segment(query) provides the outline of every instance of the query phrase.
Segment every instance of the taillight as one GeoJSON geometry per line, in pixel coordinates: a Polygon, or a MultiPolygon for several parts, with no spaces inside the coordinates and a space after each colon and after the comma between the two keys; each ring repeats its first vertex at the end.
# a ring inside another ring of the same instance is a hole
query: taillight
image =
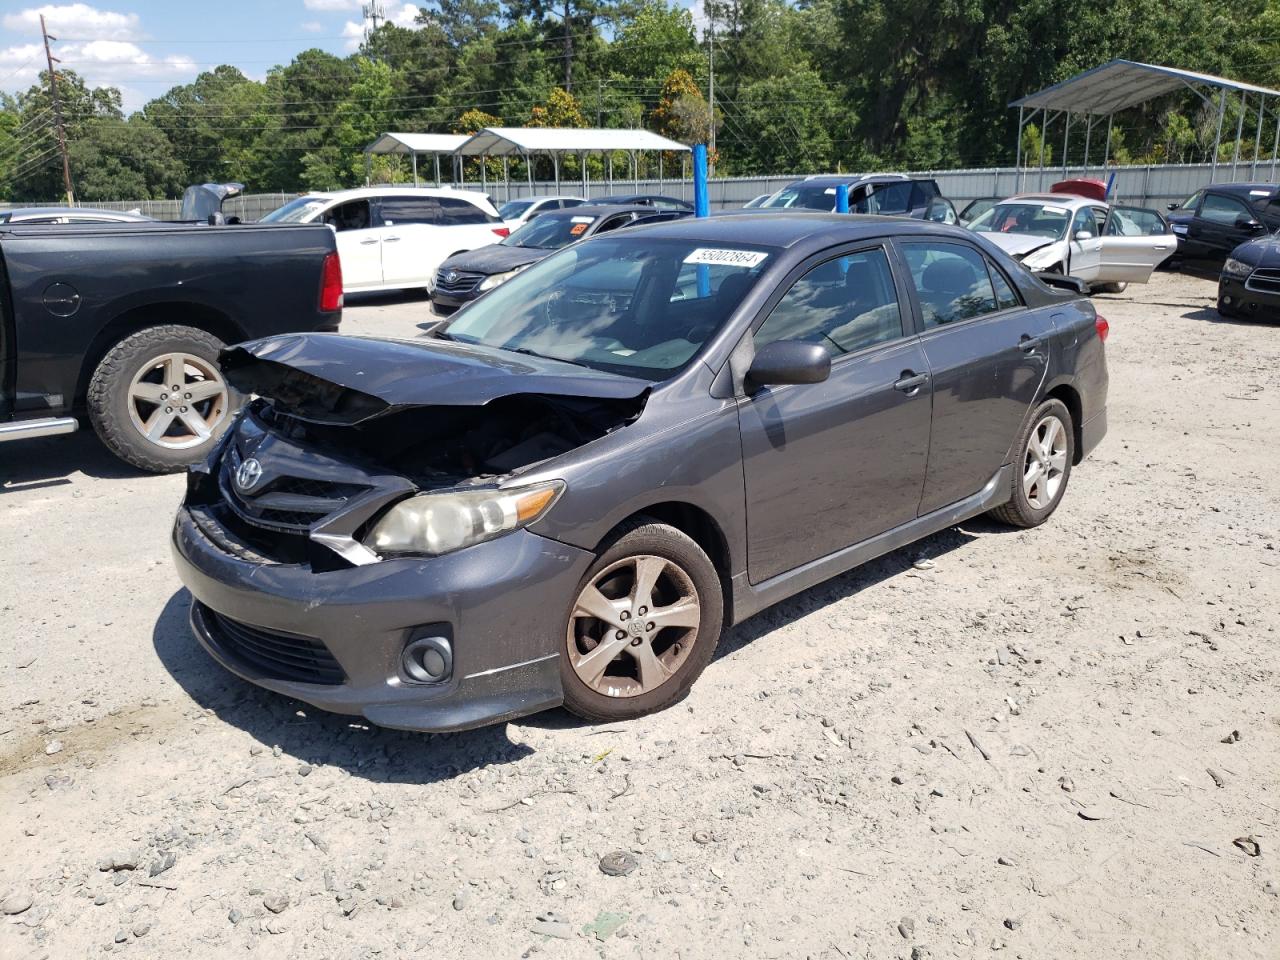
{"type": "Polygon", "coordinates": [[[1106,318],[1100,315],[1096,315],[1095,326],[1099,339],[1105,342],[1109,333],[1109,323],[1106,318]]]}
{"type": "Polygon", "coordinates": [[[341,310],[344,304],[342,271],[339,256],[336,252],[331,252],[325,255],[322,265],[322,281],[319,300],[319,311],[324,312],[335,312],[341,310]]]}
{"type": "Polygon", "coordinates": [[[492,228],[492,231],[498,236],[502,238],[508,237],[511,233],[510,228],[503,226],[505,227],[492,228]]]}

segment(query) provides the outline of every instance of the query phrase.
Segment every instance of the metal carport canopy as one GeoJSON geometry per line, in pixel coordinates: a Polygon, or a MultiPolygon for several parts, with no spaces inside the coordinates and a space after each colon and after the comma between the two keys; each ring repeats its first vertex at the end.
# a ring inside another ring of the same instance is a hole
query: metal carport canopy
{"type": "Polygon", "coordinates": [[[645,130],[628,129],[574,128],[519,128],[494,127],[482,129],[459,146],[456,151],[461,156],[520,156],[535,153],[570,153],[574,154],[619,151],[689,151],[691,147],[645,130]]]}
{"type": "Polygon", "coordinates": [[[1193,90],[1200,85],[1250,94],[1280,97],[1280,91],[1203,73],[1121,59],[1117,59],[1076,75],[1064,81],[1012,102],[1010,106],[1034,110],[1043,109],[1106,116],[1118,112],[1174,90],[1189,88],[1193,90]]]}
{"type": "Polygon", "coordinates": [[[452,154],[469,138],[465,135],[395,132],[385,132],[365,148],[365,153],[378,154],[452,154]]]}

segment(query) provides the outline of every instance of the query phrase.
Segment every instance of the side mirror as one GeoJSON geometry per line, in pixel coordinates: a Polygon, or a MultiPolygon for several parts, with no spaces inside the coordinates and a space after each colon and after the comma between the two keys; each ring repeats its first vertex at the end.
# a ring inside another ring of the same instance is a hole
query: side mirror
{"type": "Polygon", "coordinates": [[[826,348],[819,344],[813,344],[790,340],[781,340],[766,344],[757,352],[746,376],[747,389],[750,393],[756,388],[768,385],[801,384],[819,383],[828,379],[830,372],[830,356],[826,348]]]}
{"type": "Polygon", "coordinates": [[[1084,281],[1072,276],[1050,272],[1036,272],[1034,275],[1045,284],[1055,288],[1072,292],[1082,295],[1088,295],[1090,291],[1089,285],[1084,281]]]}
{"type": "Polygon", "coordinates": [[[1262,228],[1261,222],[1252,217],[1242,215],[1235,220],[1235,228],[1248,231],[1256,231],[1262,228]]]}
{"type": "Polygon", "coordinates": [[[1093,233],[1087,230],[1079,230],[1074,233],[1074,239],[1078,241],[1083,241],[1092,239],[1095,235],[1093,233]]]}

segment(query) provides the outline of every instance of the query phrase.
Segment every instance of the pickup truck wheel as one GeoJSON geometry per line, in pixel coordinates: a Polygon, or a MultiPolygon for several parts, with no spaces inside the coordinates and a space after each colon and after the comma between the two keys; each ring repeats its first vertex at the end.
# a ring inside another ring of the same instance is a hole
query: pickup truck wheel
{"type": "Polygon", "coordinates": [[[1056,399],[1049,399],[1038,406],[1021,430],[1015,450],[1010,500],[989,512],[994,519],[1014,527],[1028,528],[1040,525],[1055,511],[1065,493],[1071,472],[1075,449],[1071,414],[1064,403],[1056,399]]]}
{"type": "Polygon", "coordinates": [[[103,358],[93,373],[88,392],[88,411],[97,434],[112,452],[134,466],[155,473],[173,472],[203,458],[229,424],[230,418],[242,400],[225,381],[216,362],[223,343],[215,337],[198,329],[173,324],[143,329],[118,342],[103,358]]]}
{"type": "Polygon", "coordinates": [[[566,709],[590,721],[606,722],[630,719],[668,707],[683,698],[712,657],[722,628],[723,593],[716,568],[698,545],[679,530],[661,523],[638,521],[629,526],[606,547],[584,577],[567,617],[566,644],[559,662],[566,709]]]}

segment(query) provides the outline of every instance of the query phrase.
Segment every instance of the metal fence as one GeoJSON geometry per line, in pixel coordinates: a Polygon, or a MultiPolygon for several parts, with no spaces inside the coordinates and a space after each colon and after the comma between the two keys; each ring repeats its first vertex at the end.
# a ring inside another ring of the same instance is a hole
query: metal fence
{"type": "MultiPolygon", "coordinates": [[[[1120,202],[1160,207],[1184,199],[1209,181],[1212,167],[1208,164],[1109,167],[1068,167],[1065,177],[1115,178],[1112,197],[1120,202]]],[[[999,168],[909,171],[909,175],[935,178],[943,194],[961,207],[974,198],[1046,190],[1050,184],[1064,178],[1063,168],[999,168]]],[[[708,183],[712,209],[736,208],[757,196],[770,193],[803,177],[796,175],[713,179],[708,183]]],[[[580,181],[540,182],[511,181],[486,183],[468,182],[457,186],[486,192],[497,203],[532,195],[580,195],[583,186],[580,181]]],[[[587,194],[659,193],[692,201],[693,189],[691,180],[665,179],[589,181],[587,194]]],[[[227,200],[223,212],[252,221],[301,194],[295,193],[248,194],[227,200]]],[[[117,210],[133,210],[161,220],[175,220],[181,211],[179,200],[127,200],[96,202],[84,205],[117,210]]],[[[1261,164],[1242,163],[1235,169],[1218,165],[1219,182],[1256,180],[1276,181],[1277,166],[1269,161],[1261,164]]],[[[28,204],[0,203],[0,209],[10,209],[28,204]]]]}

